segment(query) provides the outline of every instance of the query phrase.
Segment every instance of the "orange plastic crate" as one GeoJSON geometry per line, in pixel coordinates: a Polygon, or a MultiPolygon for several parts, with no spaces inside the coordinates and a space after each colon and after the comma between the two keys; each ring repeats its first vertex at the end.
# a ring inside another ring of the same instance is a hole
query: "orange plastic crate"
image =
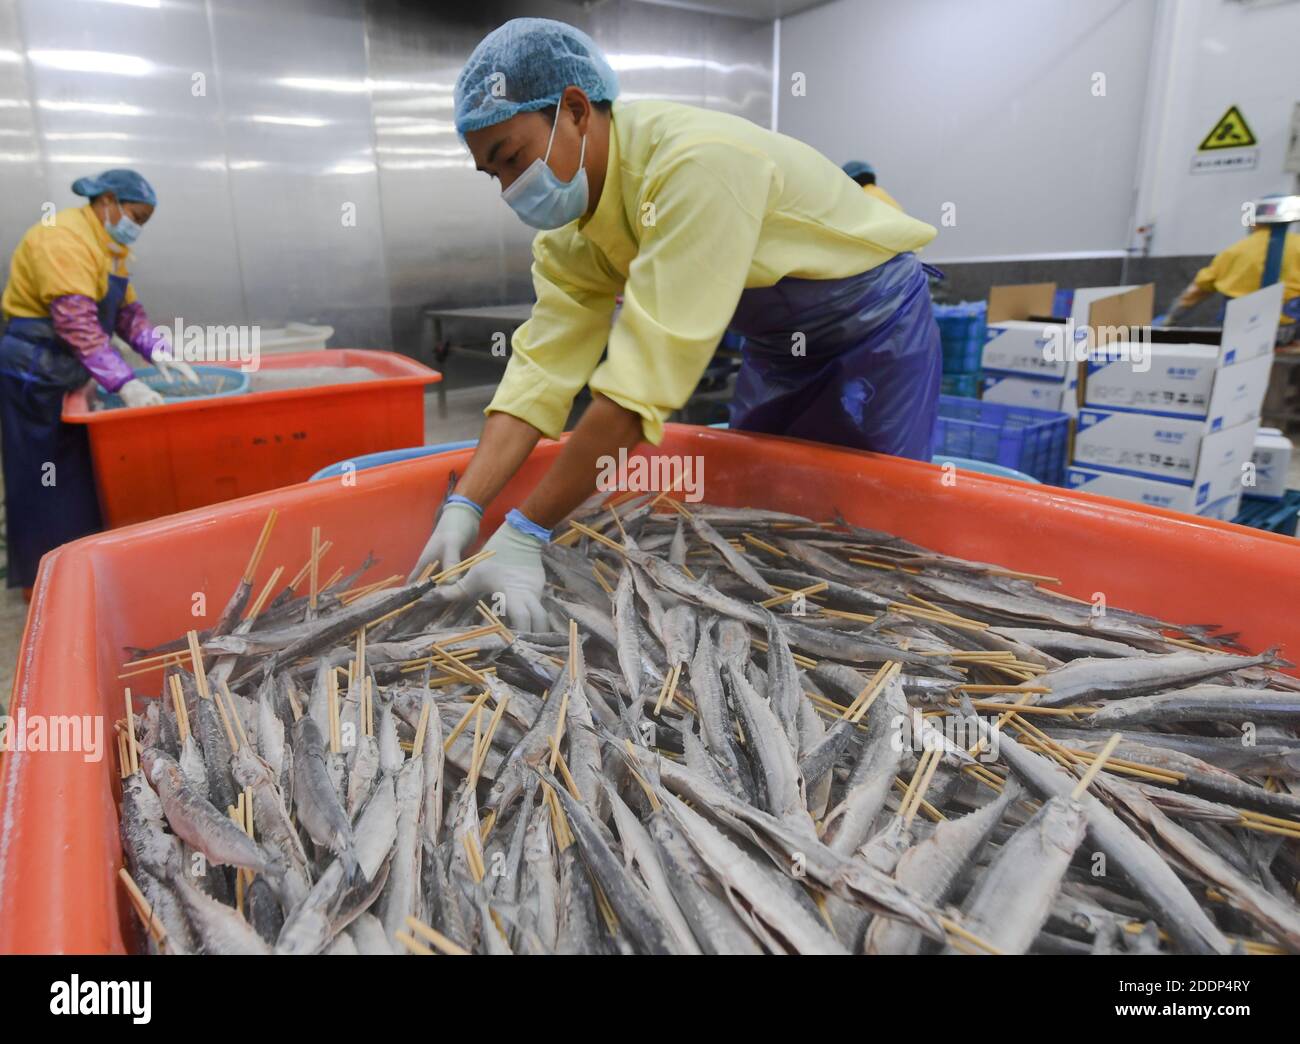
{"type": "Polygon", "coordinates": [[[173,403],[147,409],[89,410],[89,386],[66,396],[62,420],[87,427],[105,527],[114,528],[304,481],[321,468],[349,457],[421,444],[424,438],[424,388],[442,375],[414,360],[392,352],[352,349],[262,355],[261,369],[363,366],[381,375],[379,380],[264,392],[173,403]]]}
{"type": "MultiPolygon", "coordinates": [[[[1294,607],[1300,599],[1300,544],[1293,538],[1068,490],[963,472],[951,486],[938,466],[791,440],[670,424],[658,454],[705,456],[704,497],[711,502],[786,510],[821,519],[840,511],[850,522],[892,532],[941,551],[1061,578],[1060,592],[1086,599],[1101,590],[1110,604],[1161,615],[1176,622],[1228,624],[1252,650],[1279,643],[1296,658],[1294,607]]],[[[75,541],[47,555],[42,563],[20,651],[11,714],[103,714],[110,748],[112,721],[123,715],[123,645],[150,646],[213,622],[235,586],[271,507],[280,513],[255,581],[259,588],[278,564],[294,572],[308,557],[312,525],[333,543],[325,568],[355,568],[372,549],[383,558],[361,582],[406,570],[419,554],[452,468],[463,474],[471,449],[360,471],[344,496],[335,481],[308,483],[75,541]],[[208,619],[191,617],[192,596],[206,592],[208,619]]],[[[80,753],[9,753],[0,760],[0,953],[126,952],[131,912],[114,876],[122,861],[117,830],[118,769],[111,749],[100,762],[86,762],[80,753]]],[[[488,512],[483,531],[489,533],[553,463],[561,446],[544,440],[488,512]]],[[[148,675],[130,679],[136,695],[156,695],[159,681],[148,675]]]]}

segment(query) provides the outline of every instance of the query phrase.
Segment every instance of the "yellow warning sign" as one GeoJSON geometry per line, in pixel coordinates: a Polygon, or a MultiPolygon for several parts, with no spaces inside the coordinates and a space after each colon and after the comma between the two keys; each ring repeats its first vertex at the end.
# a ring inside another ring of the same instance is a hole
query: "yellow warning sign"
{"type": "Polygon", "coordinates": [[[1198,151],[1207,151],[1254,146],[1258,143],[1239,109],[1233,104],[1223,115],[1198,147],[1198,151]]]}

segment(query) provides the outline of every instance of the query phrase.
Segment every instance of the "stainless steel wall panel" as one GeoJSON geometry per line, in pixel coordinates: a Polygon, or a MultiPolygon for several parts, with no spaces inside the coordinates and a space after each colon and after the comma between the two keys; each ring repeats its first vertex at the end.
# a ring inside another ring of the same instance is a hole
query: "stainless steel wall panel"
{"type": "Polygon", "coordinates": [[[213,323],[306,321],[333,324],[338,345],[416,349],[421,304],[482,305],[529,298],[529,231],[501,201],[495,183],[475,170],[452,125],[452,85],[471,49],[494,26],[522,14],[563,19],[586,29],[611,54],[627,97],[668,97],[740,114],[766,126],[771,106],[772,24],[622,0],[589,6],[565,1],[437,4],[411,0],[0,0],[0,248],[6,258],[45,200],[72,205],[71,180],[110,166],[135,166],[157,186],[161,204],[135,251],[134,271],[140,295],[156,320],[213,323]]]}
{"type": "Polygon", "coordinates": [[[202,0],[160,0],[157,7],[86,0],[22,0],[19,10],[48,196],[60,207],[84,202],[69,189],[74,178],[111,167],[133,167],[146,176],[159,192],[159,208],[134,249],[133,276],[140,296],[156,322],[232,322],[244,317],[240,277],[229,206],[219,99],[215,90],[206,8],[202,0]]]}
{"type": "Polygon", "coordinates": [[[483,305],[531,298],[529,243],[533,235],[500,200],[497,185],[474,168],[452,125],[451,89],[462,64],[485,33],[510,18],[525,15],[562,19],[585,30],[605,49],[617,71],[623,98],[668,98],[739,114],[767,126],[771,116],[772,24],[623,0],[587,7],[569,3],[512,3],[431,8],[414,0],[367,0],[366,12],[377,157],[384,212],[384,241],[393,300],[395,341],[404,351],[417,349],[420,305],[483,305]]]}
{"type": "Polygon", "coordinates": [[[336,345],[383,345],[391,342],[382,224],[372,136],[370,96],[360,0],[221,0],[211,3],[212,38],[224,112],[231,199],[249,319],[271,326],[292,319],[333,324],[336,345]]]}

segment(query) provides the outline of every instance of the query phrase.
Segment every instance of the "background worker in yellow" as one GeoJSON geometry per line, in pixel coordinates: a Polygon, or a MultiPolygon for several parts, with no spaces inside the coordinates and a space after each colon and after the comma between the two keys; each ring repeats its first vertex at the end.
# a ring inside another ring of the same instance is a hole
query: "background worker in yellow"
{"type": "MultiPolygon", "coordinates": [[[[1246,235],[1215,256],[1209,264],[1200,270],[1184,290],[1166,315],[1155,320],[1155,325],[1172,325],[1187,314],[1198,303],[1216,292],[1232,299],[1259,290],[1269,243],[1270,228],[1261,225],[1252,227],[1246,235]]],[[[1285,311],[1293,311],[1300,296],[1300,235],[1289,233],[1285,240],[1280,278],[1283,285],[1283,306],[1285,311]]],[[[1291,324],[1295,320],[1285,313],[1281,320],[1283,324],[1291,324]]]]}
{"type": "Polygon", "coordinates": [[[515,333],[508,368],[492,402],[476,454],[441,516],[416,568],[433,560],[452,565],[476,538],[483,508],[517,471],[540,437],[560,435],[576,394],[586,384],[594,398],[553,466],[486,544],[495,554],[466,573],[462,594],[503,592],[510,621],[522,630],[543,628],[541,550],[552,528],[594,490],[599,461],[642,442],[660,443],[665,419],[687,401],[729,326],[746,337],[731,425],[928,460],[942,361],[925,273],[912,252],[932,240],[936,230],[862,193],[835,165],[807,145],[733,116],[664,101],[615,102],[618,83],[608,63],[585,33],[546,19],[516,19],[480,42],[455,84],[455,119],[479,169],[500,181],[503,199],[525,223],[542,230],[533,243],[533,278],[537,299],[530,320],[515,333]],[[611,329],[617,294],[624,304],[611,329]]]}
{"type": "Polygon", "coordinates": [[[899,210],[903,209],[893,197],[877,184],[877,177],[875,169],[869,164],[863,161],[853,160],[844,164],[842,170],[862,188],[864,192],[899,210]]]}
{"type": "Polygon", "coordinates": [[[129,249],[158,203],[152,186],[137,172],[118,169],[74,181],[72,191],[90,199],[85,206],[58,211],[49,222],[39,221],[26,232],[11,259],[9,276],[0,305],[5,323],[0,338],[0,435],[7,508],[8,586],[29,588],[33,584],[40,558],[46,551],[99,529],[101,525],[85,426],[61,424],[63,396],[93,378],[108,392],[118,392],[131,407],[161,403],[163,398],[140,380],[110,341],[114,333],[158,367],[170,381],[175,374],[192,381],[197,379],[187,363],[171,360],[130,285],[126,264],[129,249]]]}

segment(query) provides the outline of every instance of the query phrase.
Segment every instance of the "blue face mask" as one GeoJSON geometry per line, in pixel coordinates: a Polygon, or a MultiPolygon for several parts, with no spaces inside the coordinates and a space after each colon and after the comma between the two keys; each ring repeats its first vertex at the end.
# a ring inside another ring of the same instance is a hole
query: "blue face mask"
{"type": "Polygon", "coordinates": [[[106,230],[112,239],[124,246],[130,246],[137,240],[142,230],[142,226],[131,218],[124,209],[120,208],[120,219],[115,223],[105,223],[106,230]]]}
{"type": "Polygon", "coordinates": [[[588,203],[588,183],[584,166],[586,135],[583,136],[577,173],[568,183],[561,182],[549,166],[548,162],[560,116],[557,111],[545,157],[534,161],[502,194],[502,198],[516,213],[525,224],[540,230],[556,229],[577,219],[585,213],[588,203]]]}

